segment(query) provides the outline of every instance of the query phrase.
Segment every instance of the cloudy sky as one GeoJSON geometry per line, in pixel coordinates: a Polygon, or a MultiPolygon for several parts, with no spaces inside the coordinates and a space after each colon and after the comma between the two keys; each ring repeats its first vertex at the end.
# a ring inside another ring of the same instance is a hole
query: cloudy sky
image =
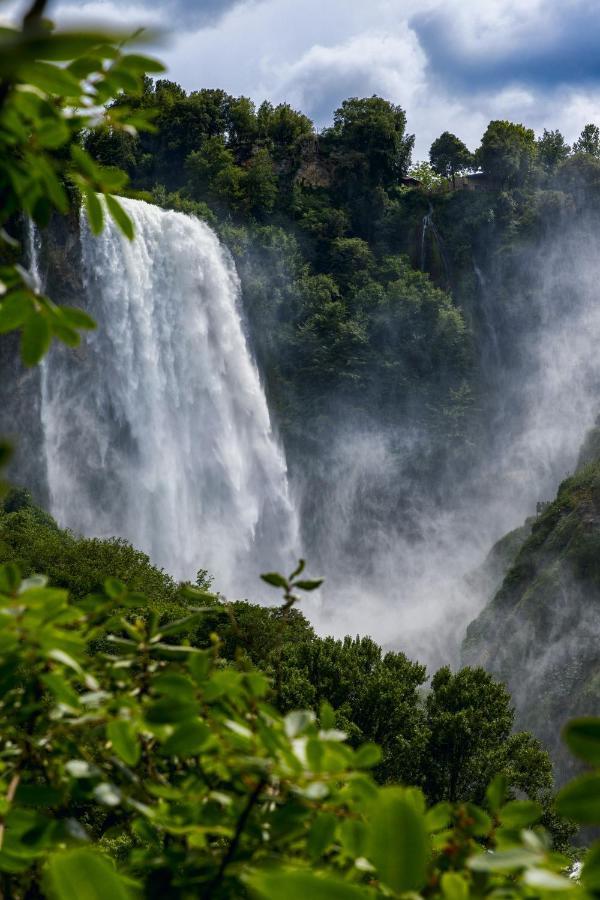
{"type": "Polygon", "coordinates": [[[310,115],[320,128],[330,122],[333,111],[345,97],[378,94],[402,105],[407,111],[410,131],[416,134],[416,158],[426,158],[431,141],[444,130],[456,132],[474,150],[490,118],[505,118],[525,123],[539,131],[558,127],[572,141],[587,121],[600,121],[600,0],[197,0],[89,0],[55,0],[49,11],[58,22],[87,20],[153,24],[170,34],[158,53],[168,66],[169,76],[188,89],[219,86],[234,94],[244,94],[256,100],[286,101],[310,115]]]}

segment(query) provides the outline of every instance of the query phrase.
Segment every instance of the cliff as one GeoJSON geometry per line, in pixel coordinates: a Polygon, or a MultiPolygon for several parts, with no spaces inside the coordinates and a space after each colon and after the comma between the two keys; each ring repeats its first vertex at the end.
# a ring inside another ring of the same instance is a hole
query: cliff
{"type": "Polygon", "coordinates": [[[533,524],[530,535],[518,551],[496,595],[468,629],[462,652],[464,665],[481,665],[507,684],[515,702],[518,726],[524,723],[552,750],[558,779],[563,782],[571,773],[573,763],[562,747],[559,734],[561,725],[571,716],[597,712],[600,696],[600,462],[598,455],[590,462],[591,449],[598,443],[599,431],[595,428],[586,441],[577,472],[561,484],[555,501],[547,506],[533,524]]]}

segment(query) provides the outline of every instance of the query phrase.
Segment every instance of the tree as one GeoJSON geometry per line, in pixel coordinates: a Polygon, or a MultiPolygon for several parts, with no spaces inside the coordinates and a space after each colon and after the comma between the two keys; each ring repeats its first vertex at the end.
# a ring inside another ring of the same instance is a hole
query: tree
{"type": "Polygon", "coordinates": [[[192,151],[186,159],[185,167],[189,176],[188,189],[193,199],[206,200],[222,210],[239,208],[242,198],[242,188],[243,170],[236,165],[234,153],[226,146],[223,135],[214,135],[206,138],[199,150],[192,151]]]}
{"type": "Polygon", "coordinates": [[[563,136],[559,130],[549,131],[544,129],[542,137],[537,140],[537,159],[547,173],[553,173],[564,160],[567,159],[571,151],[570,147],[565,141],[563,136]]]}
{"type": "MultiPolygon", "coordinates": [[[[218,599],[201,587],[182,586],[181,595],[190,607],[178,621],[163,615],[116,577],[107,577],[100,589],[75,601],[39,574],[23,580],[17,564],[0,565],[0,687],[2,711],[0,742],[0,889],[5,897],[71,900],[84,894],[95,900],[201,896],[223,900],[249,895],[268,900],[308,896],[366,900],[376,895],[397,898],[425,891],[433,898],[464,898],[473,882],[479,895],[545,896],[546,888],[579,895],[578,886],[560,875],[566,861],[549,853],[544,833],[521,829],[538,821],[540,810],[535,804],[506,804],[502,784],[493,784],[486,799],[493,817],[473,807],[435,807],[427,812],[425,798],[417,788],[378,787],[367,772],[381,757],[375,745],[348,746],[327,703],[318,712],[294,711],[283,717],[267,702],[268,680],[250,666],[233,667],[220,658],[217,637],[208,649],[195,648],[183,638],[218,599]]],[[[85,55],[69,67],[46,65],[48,58],[68,62],[81,39],[72,33],[50,41],[45,26],[28,35],[29,20],[38,20],[45,4],[37,1],[25,21],[25,47],[15,31],[2,30],[0,64],[12,74],[0,86],[1,177],[14,214],[33,212],[42,220],[48,206],[61,209],[61,155],[55,160],[49,149],[71,149],[74,164],[67,171],[83,195],[94,231],[102,228],[104,212],[94,190],[123,180],[74,150],[80,132],[72,127],[74,97],[83,101],[90,88],[78,81],[77,95],[70,77],[87,79],[94,51],[109,69],[122,50],[106,36],[82,47],[85,55]],[[41,168],[29,174],[32,197],[6,185],[30,150],[41,168]],[[31,98],[6,100],[15,85],[31,98]],[[29,92],[25,73],[38,80],[44,86],[29,92]],[[39,118],[32,116],[41,93],[47,95],[39,118]],[[55,164],[54,177],[43,178],[43,164],[55,164]]],[[[269,572],[262,579],[283,590],[282,621],[298,601],[297,591],[312,591],[321,581],[303,577],[303,561],[289,577],[269,572]]],[[[599,722],[582,722],[569,734],[576,750],[592,765],[600,759],[599,722]]],[[[588,783],[562,795],[562,806],[587,823],[597,823],[588,783]]],[[[10,285],[0,306],[6,326],[8,293],[13,314],[19,302],[40,305],[36,315],[56,315],[50,302],[23,292],[16,298],[10,285]]],[[[38,358],[47,346],[47,334],[27,333],[23,336],[38,358]]],[[[117,201],[109,195],[106,206],[127,234],[131,227],[117,201]]],[[[596,850],[581,872],[584,886],[594,889],[596,850]]],[[[16,516],[27,509],[26,497],[16,496],[5,513],[16,516]]],[[[137,56],[125,71],[134,73],[147,64],[137,56]]],[[[54,328],[63,340],[69,332],[54,328]]]]}
{"type": "Polygon", "coordinates": [[[600,128],[594,124],[586,124],[579,137],[575,142],[573,146],[573,152],[577,154],[587,154],[595,158],[600,159],[600,128]]]}
{"type": "Polygon", "coordinates": [[[278,195],[278,184],[277,173],[269,151],[265,147],[256,150],[246,167],[243,179],[242,187],[244,195],[244,205],[247,212],[259,219],[264,218],[273,211],[278,195]]]}
{"type": "Polygon", "coordinates": [[[311,120],[303,114],[295,110],[288,103],[280,104],[275,107],[266,100],[260,105],[257,116],[258,139],[269,148],[273,150],[277,157],[280,157],[290,150],[299,138],[314,131],[314,126],[311,120]]]}
{"type": "Polygon", "coordinates": [[[463,142],[455,135],[446,131],[432,143],[429,153],[430,161],[433,168],[438,174],[452,181],[453,187],[455,187],[455,178],[456,174],[472,167],[473,163],[473,156],[463,142]]]}
{"type": "Polygon", "coordinates": [[[549,790],[552,783],[552,769],[550,759],[539,743],[529,736],[511,735],[514,715],[508,690],[481,668],[465,668],[454,674],[447,668],[442,668],[432,678],[431,691],[426,700],[426,719],[430,734],[427,757],[425,787],[428,796],[434,801],[447,800],[453,802],[469,800],[481,804],[487,786],[494,775],[501,772],[507,777],[507,783],[536,797],[544,790],[549,790]]]}
{"type": "Polygon", "coordinates": [[[406,134],[406,115],[403,109],[377,96],[366,98],[352,98],[344,101],[334,114],[334,124],[329,134],[341,152],[354,157],[353,169],[364,177],[369,187],[391,187],[408,170],[414,143],[414,136],[406,134]]]}
{"type": "Polygon", "coordinates": [[[536,151],[535,136],[533,130],[522,125],[504,121],[495,120],[490,123],[482,139],[481,146],[477,153],[477,157],[485,173],[504,187],[514,187],[525,182],[530,172],[536,151]]]}

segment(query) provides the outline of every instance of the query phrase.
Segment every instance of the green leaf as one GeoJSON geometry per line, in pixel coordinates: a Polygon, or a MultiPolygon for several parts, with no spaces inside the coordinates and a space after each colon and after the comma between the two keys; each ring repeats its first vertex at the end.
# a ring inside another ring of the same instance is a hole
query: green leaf
{"type": "Polygon", "coordinates": [[[152,685],[154,691],[162,695],[170,696],[176,699],[194,700],[196,690],[192,681],[188,678],[180,674],[173,672],[167,672],[154,678],[152,685]]]}
{"type": "Polygon", "coordinates": [[[165,625],[161,625],[159,629],[161,637],[170,636],[186,631],[192,630],[200,621],[200,619],[210,610],[206,609],[192,613],[193,614],[165,625]]]}
{"type": "Polygon", "coordinates": [[[563,737],[569,748],[575,755],[591,765],[600,767],[600,717],[582,717],[570,721],[563,730],[563,737]]]}
{"type": "Polygon", "coordinates": [[[272,586],[287,589],[288,585],[287,580],[283,576],[278,573],[274,572],[265,573],[260,576],[263,581],[272,586]]]}
{"type": "Polygon", "coordinates": [[[133,222],[116,198],[109,194],[105,194],[105,198],[109,212],[116,224],[129,240],[133,240],[135,236],[133,222]]]}
{"type": "Polygon", "coordinates": [[[485,836],[492,830],[492,820],[481,808],[474,804],[467,803],[464,808],[468,816],[472,821],[468,828],[469,832],[473,835],[479,837],[485,836]]]}
{"type": "Polygon", "coordinates": [[[162,745],[159,752],[163,756],[195,756],[201,752],[211,737],[211,730],[207,725],[199,720],[193,720],[184,723],[176,729],[173,733],[162,745]]]}
{"type": "Polygon", "coordinates": [[[528,850],[519,848],[513,850],[486,852],[477,855],[469,860],[468,865],[473,871],[482,872],[508,872],[529,867],[541,861],[543,857],[528,850]]]}
{"type": "Polygon", "coordinates": [[[123,880],[106,858],[90,849],[84,848],[53,854],[49,859],[46,870],[46,878],[51,890],[52,896],[59,900],[130,900],[131,895],[123,880]]]}
{"type": "Polygon", "coordinates": [[[305,567],[306,563],[305,559],[300,559],[297,566],[294,570],[289,577],[289,581],[291,581],[296,577],[301,574],[305,567]]]}
{"type": "Polygon", "coordinates": [[[36,365],[43,357],[49,348],[51,341],[51,329],[47,318],[44,314],[31,311],[23,326],[21,344],[21,356],[25,365],[30,366],[36,365]]]}
{"type": "Polygon", "coordinates": [[[538,803],[528,800],[522,801],[511,801],[501,808],[498,812],[498,816],[503,826],[509,828],[522,828],[531,825],[539,820],[542,814],[542,808],[538,803]]]}
{"type": "Polygon", "coordinates": [[[65,320],[71,327],[80,329],[91,330],[96,329],[96,322],[90,315],[80,308],[61,306],[60,311],[65,320]]]}
{"type": "Polygon", "coordinates": [[[393,890],[398,892],[419,891],[425,882],[428,847],[424,816],[418,812],[412,800],[408,799],[404,790],[394,787],[381,789],[368,819],[369,835],[367,857],[375,866],[382,881],[393,890]]]}
{"type": "Polygon", "coordinates": [[[91,230],[94,235],[99,235],[103,227],[103,213],[102,206],[98,197],[94,191],[88,188],[84,190],[83,194],[89,222],[91,230]]]}
{"type": "Polygon", "coordinates": [[[298,581],[294,583],[294,587],[307,591],[312,591],[320,587],[325,579],[320,578],[322,579],[304,580],[298,581]]]}
{"type": "Polygon", "coordinates": [[[486,789],[486,796],[488,807],[493,814],[498,810],[505,800],[508,784],[506,776],[500,773],[498,773],[486,789]]]}
{"type": "Polygon", "coordinates": [[[523,879],[525,884],[539,891],[554,891],[567,892],[573,889],[573,882],[567,878],[543,868],[528,868],[524,874],[523,879]]]}
{"type": "Polygon", "coordinates": [[[99,181],[101,174],[101,168],[84,148],[74,142],[71,146],[71,156],[73,160],[77,165],[80,171],[86,175],[95,182],[99,181]]]}
{"type": "Polygon", "coordinates": [[[193,655],[188,659],[187,664],[189,670],[196,684],[201,685],[207,680],[211,667],[211,657],[209,651],[204,650],[193,655]]]}
{"type": "Polygon", "coordinates": [[[425,817],[425,826],[428,833],[431,833],[445,829],[449,826],[452,820],[453,808],[451,804],[447,802],[439,802],[427,811],[425,817]]]}
{"type": "Polygon", "coordinates": [[[469,896],[469,885],[466,879],[460,874],[456,872],[445,872],[441,878],[441,882],[442,892],[446,900],[466,900],[469,896]]]}
{"type": "Polygon", "coordinates": [[[326,729],[331,729],[335,728],[336,722],[336,718],[334,709],[328,701],[323,701],[320,706],[319,713],[319,717],[321,728],[326,729]]]}
{"type": "Polygon", "coordinates": [[[267,900],[308,900],[364,900],[374,895],[365,888],[329,877],[324,877],[308,871],[283,869],[279,870],[256,871],[248,875],[244,879],[257,897],[267,900]]]}
{"type": "Polygon", "coordinates": [[[26,62],[20,67],[19,76],[24,82],[32,85],[48,94],[55,94],[66,97],[79,97],[82,92],[80,82],[72,73],[65,69],[42,61],[26,62]]]}
{"type": "Polygon", "coordinates": [[[591,774],[579,778],[571,782],[558,793],[556,801],[556,807],[559,814],[572,819],[581,824],[600,824],[600,774],[591,774]]]}
{"type": "Polygon", "coordinates": [[[332,842],[334,838],[337,821],[336,816],[331,813],[318,814],[313,822],[308,835],[307,842],[307,846],[309,854],[314,861],[321,857],[332,842]]]}
{"type": "Polygon", "coordinates": [[[364,822],[354,819],[347,819],[342,821],[339,827],[340,838],[346,852],[355,859],[364,855],[365,851],[367,836],[367,830],[364,822]]]}
{"type": "Polygon", "coordinates": [[[600,843],[596,843],[589,851],[585,857],[581,874],[581,880],[585,888],[594,892],[600,892],[600,843]]]}
{"type": "Polygon", "coordinates": [[[13,563],[6,563],[0,567],[0,592],[11,595],[17,592],[21,582],[21,574],[17,565],[13,563]]]}
{"type": "Polygon", "coordinates": [[[129,766],[135,766],[139,761],[141,750],[135,729],[132,723],[124,719],[117,719],[110,722],[107,727],[107,736],[111,743],[116,754],[129,766]]]}
{"type": "Polygon", "coordinates": [[[358,748],[354,755],[354,766],[357,768],[370,768],[381,762],[382,754],[380,747],[373,743],[365,743],[358,748]]]}
{"type": "Polygon", "coordinates": [[[120,599],[123,595],[127,593],[127,588],[125,584],[116,578],[110,577],[104,581],[104,590],[107,596],[113,599],[120,599]]]}
{"type": "Polygon", "coordinates": [[[17,291],[7,295],[0,306],[0,334],[8,332],[21,326],[26,320],[32,312],[32,299],[30,294],[25,291],[17,291]]]}
{"type": "Polygon", "coordinates": [[[68,346],[73,347],[77,347],[80,343],[80,333],[65,323],[60,316],[54,315],[52,318],[52,322],[51,326],[53,335],[68,346]]]}
{"type": "Polygon", "coordinates": [[[121,64],[135,72],[144,73],[160,73],[165,71],[164,65],[159,61],[153,58],[137,54],[127,54],[120,59],[121,64]]]}
{"type": "Polygon", "coordinates": [[[198,712],[198,704],[194,701],[174,698],[170,696],[157,701],[150,705],[145,711],[145,715],[146,721],[152,724],[176,724],[196,717],[198,712]]]}

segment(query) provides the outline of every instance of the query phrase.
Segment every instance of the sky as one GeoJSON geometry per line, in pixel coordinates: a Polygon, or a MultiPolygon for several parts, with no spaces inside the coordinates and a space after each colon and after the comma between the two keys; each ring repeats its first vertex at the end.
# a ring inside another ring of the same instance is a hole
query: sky
{"type": "Polygon", "coordinates": [[[144,23],[161,29],[165,37],[156,52],[168,67],[168,76],[189,90],[215,86],[256,101],[287,102],[309,115],[320,129],[331,122],[334,109],[347,97],[379,95],[402,106],[407,112],[409,132],[416,134],[415,159],[426,159],[431,142],[445,130],[453,131],[475,150],[489,120],[499,118],[520,122],[537,130],[558,128],[572,142],[587,122],[600,122],[600,0],[198,0],[89,0],[55,0],[48,9],[57,23],[112,22],[122,27],[144,23]]]}

